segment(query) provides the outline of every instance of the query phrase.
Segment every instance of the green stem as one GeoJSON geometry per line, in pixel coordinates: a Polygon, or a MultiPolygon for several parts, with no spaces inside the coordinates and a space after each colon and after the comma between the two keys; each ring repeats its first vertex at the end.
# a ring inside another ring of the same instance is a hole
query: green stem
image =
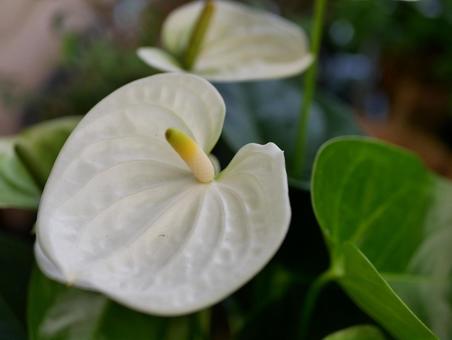
{"type": "Polygon", "coordinates": [[[320,293],[326,284],[330,282],[335,276],[335,275],[330,269],[318,277],[311,285],[308,290],[302,309],[301,313],[301,317],[299,331],[299,339],[303,339],[307,338],[309,325],[313,313],[316,302],[320,293]]]}
{"type": "Polygon", "coordinates": [[[183,66],[186,70],[191,70],[193,67],[199,54],[212,17],[214,12],[214,0],[206,0],[203,8],[194,26],[187,44],[186,48],[181,57],[181,61],[183,66]]]}
{"type": "Polygon", "coordinates": [[[314,60],[312,64],[306,73],[304,80],[304,90],[303,97],[298,124],[298,130],[295,146],[295,157],[293,166],[294,176],[301,176],[306,156],[307,129],[308,127],[310,112],[315,90],[315,86],[317,75],[317,71],[318,57],[322,35],[323,21],[327,0],[315,0],[314,19],[314,26],[311,35],[311,53],[314,60]]]}

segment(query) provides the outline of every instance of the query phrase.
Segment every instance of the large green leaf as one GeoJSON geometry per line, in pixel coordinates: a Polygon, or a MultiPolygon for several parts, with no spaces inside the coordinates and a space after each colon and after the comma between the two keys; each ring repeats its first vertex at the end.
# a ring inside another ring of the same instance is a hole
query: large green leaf
{"type": "Polygon", "coordinates": [[[452,213],[450,206],[452,195],[452,184],[429,172],[417,157],[395,147],[369,139],[354,137],[343,137],[327,143],[318,154],[314,167],[312,196],[314,209],[329,249],[332,261],[331,270],[340,284],[357,304],[396,337],[402,339],[436,339],[430,328],[443,339],[452,338],[452,261],[452,213]]]}
{"type": "Polygon", "coordinates": [[[55,160],[60,150],[66,139],[79,120],[79,117],[68,117],[53,120],[38,124],[26,130],[17,136],[0,139],[0,208],[10,207],[23,208],[36,208],[38,204],[41,190],[42,190],[55,160]]]}
{"type": "Polygon", "coordinates": [[[385,338],[381,331],[377,328],[373,326],[369,325],[358,325],[360,326],[355,326],[344,329],[336,332],[327,336],[322,340],[384,340],[385,338]]]}
{"type": "Polygon", "coordinates": [[[235,151],[248,143],[261,143],[272,142],[277,144],[284,152],[292,185],[305,188],[309,186],[312,164],[318,149],[324,142],[334,137],[344,135],[356,135],[361,133],[354,120],[352,111],[334,98],[323,95],[318,95],[312,109],[308,131],[307,152],[303,174],[291,174],[291,167],[294,157],[294,148],[297,130],[297,123],[301,102],[301,95],[298,83],[293,80],[279,80],[278,81],[252,82],[233,84],[216,84],[225,101],[227,109],[223,135],[227,143],[235,151]]]}
{"type": "Polygon", "coordinates": [[[135,339],[157,340],[188,339],[193,340],[208,339],[209,319],[209,310],[187,316],[171,318],[156,317],[133,311],[117,304],[100,294],[62,285],[47,278],[35,267],[29,289],[28,324],[31,340],[101,340],[105,339],[112,340],[135,339]]]}

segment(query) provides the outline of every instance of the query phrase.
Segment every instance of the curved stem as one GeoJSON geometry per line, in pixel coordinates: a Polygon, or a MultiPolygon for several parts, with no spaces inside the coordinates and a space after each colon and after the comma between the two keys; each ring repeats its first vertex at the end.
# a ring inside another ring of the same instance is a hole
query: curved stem
{"type": "Polygon", "coordinates": [[[181,61],[183,66],[186,70],[191,70],[193,67],[200,52],[201,48],[203,42],[208,29],[214,10],[214,0],[205,0],[204,6],[194,26],[187,43],[187,46],[181,57],[181,61]]]}
{"type": "Polygon", "coordinates": [[[330,282],[334,277],[333,271],[328,270],[318,277],[316,279],[311,285],[308,290],[305,301],[302,308],[299,332],[299,339],[305,339],[308,334],[308,330],[310,321],[313,313],[316,302],[320,293],[326,284],[330,282]]]}
{"type": "Polygon", "coordinates": [[[295,155],[293,167],[294,175],[297,176],[301,176],[304,167],[304,163],[306,156],[307,128],[308,127],[310,111],[315,91],[315,84],[317,76],[317,71],[318,57],[322,35],[323,21],[327,0],[315,0],[314,19],[314,26],[311,35],[311,53],[314,59],[313,63],[307,71],[304,80],[304,90],[303,97],[298,124],[297,138],[295,144],[295,155]]]}

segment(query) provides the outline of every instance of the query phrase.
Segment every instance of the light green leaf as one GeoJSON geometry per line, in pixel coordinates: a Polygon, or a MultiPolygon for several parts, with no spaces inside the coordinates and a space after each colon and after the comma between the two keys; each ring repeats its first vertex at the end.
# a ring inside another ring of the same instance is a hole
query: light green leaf
{"type": "Polygon", "coordinates": [[[280,81],[254,82],[235,84],[222,84],[217,86],[225,101],[228,108],[223,134],[227,143],[233,150],[237,150],[244,145],[251,142],[259,143],[274,142],[284,151],[290,178],[290,184],[303,188],[309,188],[312,164],[318,149],[327,140],[337,136],[361,134],[354,119],[353,112],[334,98],[322,95],[318,95],[311,113],[308,131],[307,152],[303,174],[291,174],[291,167],[294,157],[294,148],[297,130],[297,123],[301,101],[300,87],[297,82],[289,80],[280,81]]]}
{"type": "Polygon", "coordinates": [[[385,338],[381,331],[374,326],[368,325],[361,325],[357,326],[353,326],[336,332],[325,337],[324,340],[384,340],[385,338]]]}
{"type": "Polygon", "coordinates": [[[26,130],[17,136],[0,139],[0,208],[12,207],[21,208],[36,208],[39,202],[40,194],[55,159],[58,153],[67,137],[80,119],[76,117],[67,117],[53,120],[38,124],[26,130]]]}
{"type": "Polygon", "coordinates": [[[47,278],[35,267],[30,285],[29,296],[28,323],[31,340],[76,340],[80,339],[89,340],[121,340],[125,339],[144,340],[161,340],[184,339],[197,340],[208,339],[209,325],[209,310],[183,317],[172,318],[154,317],[136,312],[119,305],[99,294],[62,285],[47,278]]]}
{"type": "Polygon", "coordinates": [[[0,208],[7,208],[11,207],[24,208],[36,208],[39,202],[40,192],[39,188],[30,174],[14,150],[15,142],[15,138],[4,138],[0,140],[0,208]]]}
{"type": "Polygon", "coordinates": [[[54,162],[64,143],[69,135],[78,123],[81,117],[65,117],[44,122],[26,130],[17,138],[15,146],[16,152],[27,169],[40,187],[43,188],[46,182],[52,168],[54,162]]]}
{"type": "Polygon", "coordinates": [[[319,153],[315,162],[312,197],[315,212],[331,254],[331,271],[335,273],[338,281],[359,306],[379,322],[396,337],[402,339],[433,339],[437,337],[424,325],[428,326],[441,338],[452,338],[452,302],[450,291],[452,284],[452,249],[452,214],[450,208],[450,201],[452,197],[452,184],[448,181],[441,179],[428,171],[417,157],[405,151],[383,143],[363,138],[344,137],[327,143],[319,153]]]}

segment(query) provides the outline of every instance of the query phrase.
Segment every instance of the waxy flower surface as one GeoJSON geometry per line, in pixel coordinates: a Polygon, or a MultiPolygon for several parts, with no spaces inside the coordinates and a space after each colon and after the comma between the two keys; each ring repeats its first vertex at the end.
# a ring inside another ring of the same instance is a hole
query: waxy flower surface
{"type": "Polygon", "coordinates": [[[40,268],[49,276],[59,281],[99,291],[132,308],[153,314],[174,315],[188,313],[216,303],[252,278],[272,257],[286,234],[290,217],[287,182],[283,152],[271,142],[265,145],[249,144],[241,149],[223,171],[217,173],[208,156],[221,134],[225,111],[224,102],[213,86],[203,79],[192,75],[175,73],[158,75],[135,81],[119,89],[104,99],[85,116],[70,136],[58,157],[45,188],[38,213],[36,255],[40,268]]]}
{"type": "Polygon", "coordinates": [[[211,17],[206,24],[206,32],[193,65],[188,69],[184,66],[182,61],[189,45],[191,34],[203,9],[204,3],[200,1],[185,5],[171,13],[163,25],[162,40],[163,49],[148,47],[139,48],[138,54],[146,63],[160,70],[167,71],[180,71],[184,70],[201,76],[212,81],[237,81],[279,78],[297,74],[306,69],[312,63],[312,57],[308,52],[307,39],[303,31],[296,25],[278,16],[237,3],[226,1],[212,1],[211,17]]]}

